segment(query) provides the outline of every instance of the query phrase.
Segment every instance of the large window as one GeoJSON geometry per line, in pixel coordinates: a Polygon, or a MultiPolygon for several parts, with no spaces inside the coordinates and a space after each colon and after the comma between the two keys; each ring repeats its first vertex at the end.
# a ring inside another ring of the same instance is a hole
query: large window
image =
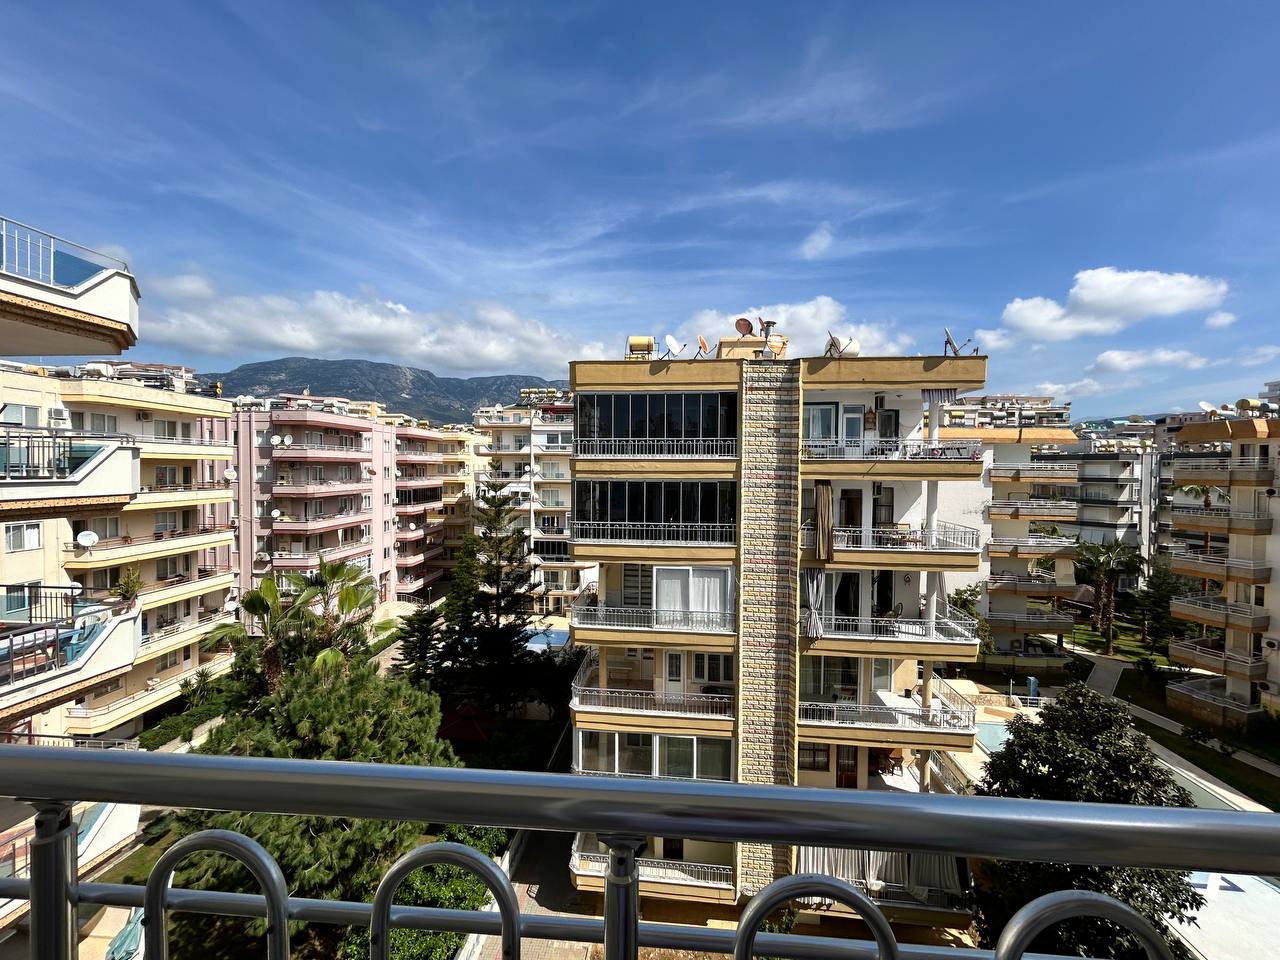
{"type": "Polygon", "coordinates": [[[622,523],[670,524],[716,523],[729,524],[735,523],[737,494],[735,481],[613,480],[579,480],[576,485],[574,503],[575,519],[579,521],[622,523]]]}
{"type": "Polygon", "coordinates": [[[806,701],[830,702],[838,698],[856,699],[858,695],[859,659],[854,657],[837,657],[808,655],[800,657],[800,698],[806,701]]]}
{"type": "Polygon", "coordinates": [[[653,572],[654,580],[653,594],[656,599],[655,609],[673,611],[689,611],[723,613],[728,611],[730,605],[729,570],[721,568],[683,567],[655,567],[653,572]]]}
{"type": "Polygon", "coordinates": [[[735,392],[691,392],[687,393],[652,393],[618,394],[590,393],[578,394],[576,430],[579,439],[681,439],[736,438],[738,433],[738,398],[735,392]]]}
{"type": "Polygon", "coordinates": [[[827,771],[830,767],[830,749],[828,744],[800,741],[798,745],[798,754],[797,761],[798,769],[812,771],[827,771]]]}
{"type": "Polygon", "coordinates": [[[30,427],[38,427],[40,419],[40,408],[37,406],[12,403],[6,403],[0,409],[0,423],[11,425],[30,427]]]}
{"type": "Polygon", "coordinates": [[[578,730],[577,735],[577,769],[586,772],[692,779],[728,781],[732,779],[732,739],[701,737],[578,730]]]}
{"type": "Polygon", "coordinates": [[[38,549],[42,542],[41,535],[42,529],[40,521],[9,524],[5,525],[5,552],[14,552],[38,549]]]}

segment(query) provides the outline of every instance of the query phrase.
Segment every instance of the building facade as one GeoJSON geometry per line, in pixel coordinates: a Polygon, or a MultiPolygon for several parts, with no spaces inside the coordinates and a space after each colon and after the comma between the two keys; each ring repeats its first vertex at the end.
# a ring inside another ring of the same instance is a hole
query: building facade
{"type": "MultiPolygon", "coordinates": [[[[570,611],[574,642],[590,651],[572,689],[575,772],[858,789],[927,789],[942,778],[951,751],[971,752],[976,734],[975,706],[934,671],[947,662],[974,662],[980,650],[974,621],[946,607],[944,575],[979,571],[984,546],[980,530],[946,520],[939,507],[948,484],[982,481],[985,465],[979,440],[942,440],[925,426],[925,413],[984,383],[985,357],[786,359],[781,337],[767,359],[762,338],[723,339],[713,359],[581,361],[570,364],[577,418],[572,461],[574,488],[571,557],[599,567],[598,581],[570,611]]],[[[868,877],[835,851],[651,837],[640,865],[640,896],[728,909],[779,875],[819,868],[865,884],[868,877]]],[[[967,925],[956,862],[923,857],[887,868],[877,896],[900,915],[967,925]]],[[[581,890],[601,890],[604,859],[595,837],[578,836],[570,864],[581,890]]]]}

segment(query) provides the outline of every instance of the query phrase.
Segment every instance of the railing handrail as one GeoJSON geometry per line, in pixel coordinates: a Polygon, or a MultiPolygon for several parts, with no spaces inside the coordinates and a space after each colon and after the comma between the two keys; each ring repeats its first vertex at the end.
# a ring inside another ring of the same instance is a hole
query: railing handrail
{"type": "MultiPolygon", "coordinates": [[[[1079,504],[1077,500],[1053,500],[1029,498],[1024,500],[992,500],[989,504],[989,508],[1004,509],[1015,509],[1021,511],[1030,511],[1041,510],[1045,512],[1068,511],[1077,509],[1079,504]]],[[[1078,500],[1088,500],[1089,498],[1083,497],[1078,500]]]]}
{"type": "Polygon", "coordinates": [[[297,479],[276,477],[270,481],[273,486],[296,487],[310,487],[369,486],[374,478],[359,477],[344,479],[297,479]]]}
{"type": "Polygon", "coordinates": [[[142,634],[140,641],[142,645],[171,636],[176,635],[190,628],[204,625],[219,619],[232,619],[235,615],[230,611],[219,610],[205,613],[196,617],[179,620],[162,628],[142,634]]]}
{"type": "Polygon", "coordinates": [[[1049,462],[993,462],[991,467],[992,472],[1015,471],[1033,473],[1052,473],[1065,472],[1069,470],[1078,472],[1079,465],[1076,461],[1049,462]]]}
{"type": "Polygon", "coordinates": [[[911,618],[844,616],[824,612],[821,616],[824,632],[834,637],[842,636],[886,640],[921,640],[965,644],[977,643],[976,620],[956,611],[939,611],[931,629],[928,620],[911,618]]]}
{"type": "Polygon", "coordinates": [[[606,607],[576,602],[570,609],[570,622],[576,626],[587,626],[663,630],[682,630],[732,633],[736,625],[736,613],[732,611],[699,611],[625,607],[606,607]]]}
{"type": "MultiPolygon", "coordinates": [[[[125,696],[97,706],[91,707],[72,705],[66,708],[67,717],[75,719],[89,719],[108,712],[126,704],[134,703],[158,692],[175,686],[179,686],[194,675],[185,673],[157,681],[153,685],[125,696]]],[[[233,658],[231,651],[227,650],[215,659],[201,663],[196,667],[196,671],[229,666],[233,658]]]]}
{"type": "Polygon", "coordinates": [[[143,752],[83,752],[57,748],[0,746],[0,767],[30,798],[129,803],[199,809],[472,824],[522,829],[671,836],[710,841],[803,844],[931,852],[974,857],[1280,875],[1280,835],[1271,814],[1189,808],[1173,808],[995,798],[963,798],[896,791],[798,790],[793,787],[707,781],[695,786],[659,781],[465,768],[143,752]],[[752,811],[748,828],[741,811],[752,811]]]}
{"type": "Polygon", "coordinates": [[[574,539],[584,541],[609,541],[616,540],[635,543],[714,543],[732,545],[736,539],[736,523],[658,523],[623,521],[575,521],[571,525],[574,539]],[[653,536],[601,536],[610,532],[656,534],[653,536]]]}
{"type": "Polygon", "coordinates": [[[802,439],[801,444],[802,459],[916,459],[979,460],[982,454],[982,440],[942,440],[890,438],[877,439],[863,438],[859,439],[802,439]]]}
{"type": "Polygon", "coordinates": [[[634,457],[728,459],[737,458],[737,437],[732,437],[718,438],[577,438],[573,444],[574,457],[585,458],[634,457]]]}
{"type": "Polygon", "coordinates": [[[100,252],[89,247],[10,218],[0,217],[0,272],[70,289],[76,285],[58,283],[55,271],[55,253],[58,247],[69,248],[77,255],[77,259],[83,260],[103,270],[118,270],[127,274],[131,272],[126,261],[100,252]],[[28,248],[28,265],[30,261],[30,249],[33,239],[41,252],[39,259],[40,266],[44,265],[45,242],[48,242],[48,276],[41,269],[35,276],[29,271],[19,270],[18,243],[25,242],[28,248]],[[19,236],[19,230],[24,231],[25,235],[19,236]]]}
{"type": "Polygon", "coordinates": [[[1072,622],[1074,617],[1069,613],[1054,613],[1028,610],[1026,611],[1013,611],[1009,612],[997,611],[988,612],[986,619],[991,620],[1005,620],[1039,622],[1072,622]]]}
{"type": "Polygon", "coordinates": [[[359,446],[340,444],[312,443],[295,443],[288,445],[277,445],[272,448],[273,452],[284,455],[297,450],[336,452],[373,455],[372,449],[359,446]]]}
{"type": "Polygon", "coordinates": [[[1252,511],[1242,510],[1230,507],[1210,507],[1183,505],[1174,505],[1171,512],[1175,515],[1183,515],[1223,517],[1234,519],[1270,519],[1271,515],[1268,511],[1252,511]]]}
{"type": "Polygon", "coordinates": [[[938,705],[922,706],[892,706],[883,704],[800,700],[799,705],[799,722],[849,726],[882,726],[900,728],[942,728],[962,732],[973,731],[976,720],[976,707],[954,708],[941,701],[938,705]]]}
{"type": "Polygon", "coordinates": [[[1057,536],[1034,534],[1018,537],[990,537],[988,543],[993,545],[1004,546],[1030,545],[1035,546],[1074,546],[1078,544],[1074,538],[1057,536]]]}
{"type": "Polygon", "coordinates": [[[1219,594],[1211,592],[1198,593],[1175,596],[1171,598],[1171,602],[1230,612],[1250,616],[1258,616],[1266,613],[1267,607],[1235,601],[1230,601],[1219,594]]]}
{"type": "MultiPolygon", "coordinates": [[[[1204,688],[1204,684],[1219,681],[1223,678],[1198,678],[1166,685],[1167,689],[1178,690],[1195,697],[1246,713],[1254,713],[1261,712],[1264,708],[1259,705],[1250,704],[1228,697],[1215,694],[1204,688]]],[[[1219,684],[1225,689],[1224,684],[1219,684]]]]}
{"type": "Polygon", "coordinates": [[[62,734],[42,734],[3,732],[0,736],[0,745],[11,745],[61,747],[81,749],[100,750],[116,749],[123,750],[138,750],[141,742],[135,738],[106,738],[77,736],[62,734]]]}
{"type": "Polygon", "coordinates": [[[1280,459],[1269,457],[1215,457],[1193,458],[1178,458],[1173,461],[1173,468],[1175,472],[1181,469],[1200,469],[1206,467],[1215,469],[1222,468],[1230,469],[1268,468],[1276,466],[1280,459]]]}
{"type": "Polygon", "coordinates": [[[1181,560],[1195,562],[1201,562],[1221,566],[1236,566],[1248,569],[1262,570],[1270,567],[1270,562],[1266,560],[1249,559],[1230,556],[1230,547],[1213,547],[1205,548],[1192,548],[1171,549],[1167,552],[1171,560],[1181,560]]]}
{"type": "Polygon", "coordinates": [[[87,548],[73,541],[63,544],[63,551],[74,551],[92,549],[102,549],[117,546],[140,545],[172,540],[177,540],[232,530],[236,528],[230,523],[207,523],[188,528],[183,528],[167,531],[154,531],[150,534],[145,533],[98,539],[92,548],[87,548]]]}
{"type": "Polygon", "coordinates": [[[1265,662],[1265,657],[1259,653],[1252,653],[1247,655],[1222,648],[1221,649],[1197,643],[1193,640],[1175,640],[1169,642],[1169,649],[1197,655],[1204,655],[1211,654],[1218,658],[1247,665],[1254,665],[1265,662]]]}
{"type": "Polygon", "coordinates": [[[325,521],[335,519],[358,519],[372,516],[373,511],[371,507],[348,511],[339,511],[302,517],[286,515],[274,518],[268,516],[260,519],[270,520],[273,524],[278,523],[306,523],[314,521],[325,521]]]}
{"type": "MultiPolygon", "coordinates": [[[[944,521],[939,521],[931,531],[928,527],[901,527],[889,524],[864,527],[833,527],[833,540],[835,549],[900,550],[920,550],[974,552],[980,549],[978,529],[944,521]]],[[[801,529],[801,545],[807,547],[816,543],[816,528],[807,522],[801,529]]]]}

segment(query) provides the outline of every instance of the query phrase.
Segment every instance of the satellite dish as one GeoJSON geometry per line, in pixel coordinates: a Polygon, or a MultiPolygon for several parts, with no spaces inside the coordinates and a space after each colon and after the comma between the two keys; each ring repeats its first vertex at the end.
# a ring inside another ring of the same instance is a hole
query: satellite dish
{"type": "Polygon", "coordinates": [[[398,469],[395,471],[395,475],[397,478],[402,476],[402,472],[398,469]]]}
{"type": "Polygon", "coordinates": [[[673,358],[678,356],[688,344],[682,344],[673,336],[669,334],[663,339],[668,351],[663,356],[673,358]]]}
{"type": "Polygon", "coordinates": [[[229,598],[224,604],[222,608],[225,612],[233,612],[237,606],[237,601],[233,598],[229,598]]]}
{"type": "Polygon", "coordinates": [[[270,439],[271,446],[278,446],[281,444],[282,440],[281,436],[277,435],[273,435],[270,439]]]}
{"type": "Polygon", "coordinates": [[[825,355],[830,357],[857,356],[860,351],[860,342],[855,338],[842,338],[828,331],[828,340],[825,355]]]}
{"type": "Polygon", "coordinates": [[[86,549],[92,549],[99,541],[99,535],[91,530],[85,530],[76,535],[76,543],[80,546],[86,549]]]}
{"type": "Polygon", "coordinates": [[[70,591],[73,596],[78,596],[84,592],[84,586],[79,582],[73,581],[67,585],[70,591]]]}
{"type": "Polygon", "coordinates": [[[409,530],[412,531],[416,530],[416,523],[410,522],[408,526],[409,530]]]}
{"type": "Polygon", "coordinates": [[[697,340],[699,347],[698,357],[709,356],[710,352],[710,348],[706,339],[702,335],[698,335],[697,340]]]}
{"type": "Polygon", "coordinates": [[[278,519],[281,515],[281,509],[276,508],[271,511],[270,515],[274,519],[278,519]]]}
{"type": "Polygon", "coordinates": [[[236,480],[238,476],[237,471],[233,468],[228,468],[223,471],[223,476],[225,480],[230,481],[236,480]]]}
{"type": "Polygon", "coordinates": [[[785,348],[785,341],[783,337],[779,335],[772,335],[766,338],[766,345],[773,355],[780,355],[785,348]]]}
{"type": "Polygon", "coordinates": [[[750,336],[754,332],[752,322],[747,318],[743,317],[735,320],[735,328],[740,335],[744,336],[750,336]]]}
{"type": "Polygon", "coordinates": [[[283,438],[283,444],[286,446],[291,446],[294,441],[291,434],[286,434],[283,438]]]}

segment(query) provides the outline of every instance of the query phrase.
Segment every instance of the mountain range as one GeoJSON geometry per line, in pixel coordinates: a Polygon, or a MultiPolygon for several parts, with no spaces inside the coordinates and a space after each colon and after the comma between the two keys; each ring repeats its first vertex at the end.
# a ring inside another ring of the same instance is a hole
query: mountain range
{"type": "Polygon", "coordinates": [[[392,412],[427,418],[436,423],[470,423],[475,407],[494,403],[513,404],[522,387],[567,387],[567,381],[520,374],[465,378],[443,377],[421,368],[357,359],[333,360],[299,357],[286,357],[273,360],[243,364],[229,371],[199,374],[203,382],[221,381],[224,399],[244,395],[263,397],[283,392],[300,392],[309,389],[312,394],[378,401],[392,412]]]}

